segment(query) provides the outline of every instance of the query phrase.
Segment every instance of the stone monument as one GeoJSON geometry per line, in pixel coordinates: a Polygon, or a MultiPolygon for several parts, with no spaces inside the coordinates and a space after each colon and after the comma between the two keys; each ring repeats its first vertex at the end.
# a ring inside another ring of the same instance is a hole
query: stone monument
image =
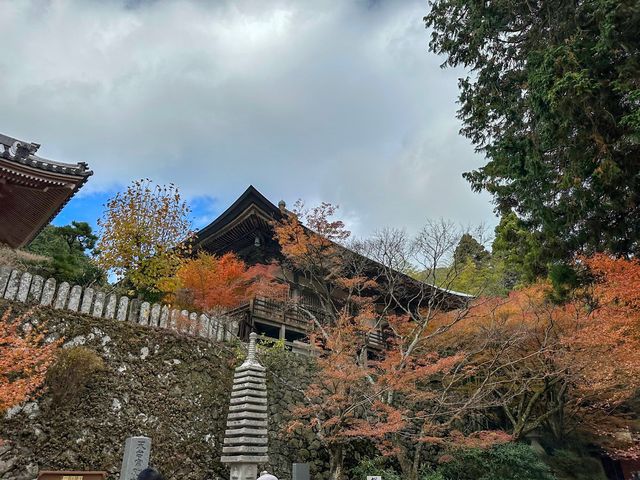
{"type": "Polygon", "coordinates": [[[151,440],[149,437],[139,436],[137,437],[130,437],[126,439],[122,466],[120,476],[120,480],[136,480],[141,471],[147,468],[149,464],[151,445],[151,440]]]}
{"type": "Polygon", "coordinates": [[[256,360],[256,346],[257,334],[251,332],[248,353],[244,362],[235,370],[228,417],[221,462],[230,465],[230,480],[257,480],[257,466],[268,462],[267,410],[266,373],[264,367],[256,360]]]}
{"type": "Polygon", "coordinates": [[[310,471],[308,463],[292,463],[292,480],[310,480],[310,471]]]}

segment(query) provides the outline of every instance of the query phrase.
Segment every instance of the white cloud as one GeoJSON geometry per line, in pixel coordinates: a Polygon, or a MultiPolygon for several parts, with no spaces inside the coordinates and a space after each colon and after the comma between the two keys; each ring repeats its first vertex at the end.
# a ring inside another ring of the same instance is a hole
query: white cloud
{"type": "Polygon", "coordinates": [[[133,6],[117,1],[0,2],[0,36],[3,46],[0,64],[0,132],[43,144],[41,154],[62,161],[87,161],[96,173],[85,189],[96,191],[109,189],[143,176],[162,182],[173,181],[191,196],[208,195],[219,199],[222,208],[251,183],[273,200],[325,200],[340,203],[357,231],[366,232],[385,225],[417,227],[428,217],[445,217],[461,222],[493,221],[488,196],[472,194],[460,174],[483,163],[466,140],[457,135],[456,104],[458,72],[438,68],[441,60],[427,51],[428,34],[421,20],[426,8],[424,0],[363,2],[301,0],[140,2],[133,6]]]}

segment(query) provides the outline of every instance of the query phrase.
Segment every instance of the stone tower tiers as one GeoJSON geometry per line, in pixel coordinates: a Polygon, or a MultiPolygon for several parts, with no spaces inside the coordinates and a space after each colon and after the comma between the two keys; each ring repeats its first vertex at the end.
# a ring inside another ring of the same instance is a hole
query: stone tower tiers
{"type": "Polygon", "coordinates": [[[266,375],[265,368],[256,360],[256,347],[257,333],[251,333],[247,358],[235,371],[223,448],[223,455],[220,462],[230,464],[230,480],[256,480],[258,464],[268,463],[269,459],[267,453],[267,404],[266,375]]]}

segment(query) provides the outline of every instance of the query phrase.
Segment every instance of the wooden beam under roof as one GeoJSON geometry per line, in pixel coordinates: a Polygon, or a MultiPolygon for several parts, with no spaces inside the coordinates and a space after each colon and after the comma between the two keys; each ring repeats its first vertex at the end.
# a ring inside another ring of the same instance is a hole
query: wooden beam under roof
{"type": "Polygon", "coordinates": [[[35,155],[40,145],[21,141],[0,133],[0,242],[8,245],[13,248],[24,247],[48,224],[83,185],[93,173],[84,162],[73,164],[57,162],[35,155]]]}

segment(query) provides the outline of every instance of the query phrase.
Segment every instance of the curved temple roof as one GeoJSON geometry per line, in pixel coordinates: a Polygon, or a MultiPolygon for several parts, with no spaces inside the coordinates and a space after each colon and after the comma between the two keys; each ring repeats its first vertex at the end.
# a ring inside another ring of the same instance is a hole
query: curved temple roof
{"type": "MultiPolygon", "coordinates": [[[[241,196],[226,210],[210,224],[197,232],[195,244],[197,248],[216,254],[221,254],[231,251],[237,252],[253,247],[257,237],[263,243],[274,243],[271,222],[282,218],[287,210],[281,209],[266,198],[254,186],[249,186],[241,196]]],[[[451,301],[453,305],[465,302],[474,296],[424,283],[400,273],[405,280],[409,291],[416,288],[432,288],[451,301]]],[[[366,259],[372,263],[372,268],[380,265],[373,260],[366,259]]]]}
{"type": "Polygon", "coordinates": [[[52,161],[35,155],[40,145],[21,141],[0,133],[0,242],[15,248],[25,246],[51,221],[70,199],[86,182],[93,173],[84,162],[71,164],[52,161]]]}

